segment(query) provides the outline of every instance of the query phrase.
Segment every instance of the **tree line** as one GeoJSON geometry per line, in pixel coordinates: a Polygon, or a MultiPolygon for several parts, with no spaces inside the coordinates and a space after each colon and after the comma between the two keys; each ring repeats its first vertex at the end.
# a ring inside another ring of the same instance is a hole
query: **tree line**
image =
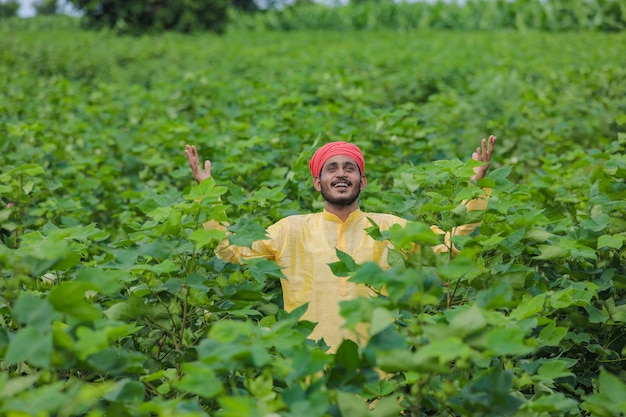
{"type": "MultiPolygon", "coordinates": [[[[225,32],[227,27],[236,29],[285,31],[298,30],[380,30],[389,29],[402,31],[423,29],[448,30],[537,30],[554,32],[586,30],[606,32],[619,32],[626,29],[626,2],[614,0],[468,0],[462,3],[439,0],[432,2],[398,2],[391,0],[351,0],[347,5],[330,5],[312,0],[149,0],[138,2],[118,0],[36,0],[34,4],[37,15],[62,14],[62,4],[70,4],[82,15],[81,22],[83,27],[91,29],[110,29],[123,34],[138,34],[172,31],[191,33],[203,31],[225,32]]],[[[19,8],[18,0],[0,0],[0,18],[15,16],[19,8]]]]}

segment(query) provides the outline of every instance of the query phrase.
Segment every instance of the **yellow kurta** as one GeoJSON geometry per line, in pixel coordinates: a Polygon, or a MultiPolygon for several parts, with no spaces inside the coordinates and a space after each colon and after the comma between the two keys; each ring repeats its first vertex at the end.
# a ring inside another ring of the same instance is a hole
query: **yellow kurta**
{"type": "MultiPolygon", "coordinates": [[[[302,319],[318,323],[310,337],[314,341],[323,338],[333,351],[337,348],[343,339],[356,337],[349,330],[343,328],[344,320],[340,313],[340,302],[363,296],[374,296],[373,292],[364,285],[348,282],[347,278],[341,278],[334,275],[328,264],[338,261],[336,249],[347,252],[358,264],[373,260],[383,268],[388,268],[387,253],[389,243],[373,240],[364,230],[371,226],[368,216],[384,231],[394,224],[406,225],[407,221],[394,215],[375,213],[367,213],[357,210],[351,214],[345,222],[335,215],[325,211],[320,213],[289,216],[270,226],[267,230],[268,239],[256,242],[249,248],[223,244],[216,251],[218,256],[225,261],[237,262],[250,258],[261,257],[275,261],[281,268],[287,279],[281,280],[285,310],[290,311],[308,302],[308,309],[302,319]]],[[[471,200],[468,205],[467,210],[485,209],[488,199],[471,200]]],[[[469,225],[456,228],[453,234],[469,234],[477,225],[469,225]]],[[[447,244],[434,249],[439,252],[444,251],[449,245],[449,232],[446,237],[447,244]]],[[[433,225],[432,230],[440,234],[445,233],[433,225]]]]}

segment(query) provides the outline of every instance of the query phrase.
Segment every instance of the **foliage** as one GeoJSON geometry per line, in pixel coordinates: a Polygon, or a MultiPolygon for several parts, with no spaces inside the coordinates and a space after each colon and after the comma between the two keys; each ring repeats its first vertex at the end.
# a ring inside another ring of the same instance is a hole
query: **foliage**
{"type": "Polygon", "coordinates": [[[71,0],[71,3],[84,13],[84,23],[86,27],[95,29],[110,28],[122,33],[142,34],[148,32],[159,32],[167,30],[174,30],[187,33],[205,30],[209,30],[219,33],[223,32],[226,26],[228,0],[183,0],[132,2],[121,0],[71,0]]]}
{"type": "Polygon", "coordinates": [[[624,412],[626,197],[624,55],[624,34],[591,33],[521,33],[380,32],[372,33],[294,32],[288,37],[274,33],[184,36],[178,34],[133,38],[83,32],[68,23],[49,29],[47,20],[0,24],[0,144],[0,415],[116,416],[451,416],[614,416],[624,412]],[[369,235],[394,242],[389,271],[369,263],[359,264],[340,251],[333,270],[382,293],[377,298],[348,301],[340,307],[349,327],[368,323],[368,341],[343,343],[335,354],[327,354],[324,343],[307,340],[314,324],[299,320],[305,307],[287,315],[281,308],[278,267],[267,260],[233,266],[214,257],[214,248],[226,235],[201,228],[206,220],[230,220],[231,239],[244,243],[258,238],[259,228],[290,214],[318,210],[321,203],[307,176],[307,160],[316,145],[334,138],[356,141],[366,153],[368,180],[362,203],[364,210],[390,212],[412,220],[407,227],[381,231],[372,223],[369,235]],[[467,161],[478,139],[489,133],[498,134],[498,147],[489,176],[475,185],[467,182],[473,164],[467,161]],[[193,186],[182,151],[185,143],[195,143],[213,162],[215,179],[193,186]],[[434,254],[429,246],[440,241],[427,226],[435,223],[445,230],[471,222],[482,222],[476,233],[453,241],[459,253],[434,254]],[[484,187],[492,189],[487,210],[467,213],[460,202],[481,195],[484,187]]]}
{"type": "Polygon", "coordinates": [[[19,1],[15,0],[2,0],[0,3],[0,18],[7,18],[16,16],[20,6],[19,1]]]}
{"type": "Polygon", "coordinates": [[[344,5],[323,3],[297,2],[291,7],[272,9],[264,13],[249,15],[234,14],[233,25],[239,29],[254,30],[278,30],[283,31],[309,29],[344,30],[386,30],[409,31],[418,29],[457,30],[538,30],[554,32],[584,30],[593,30],[610,32],[626,30],[626,3],[616,0],[472,0],[460,2],[452,2],[441,0],[430,2],[398,2],[386,1],[352,1],[344,5]]]}
{"type": "Polygon", "coordinates": [[[57,0],[40,0],[32,4],[35,8],[37,15],[53,15],[57,13],[59,8],[57,0]]]}

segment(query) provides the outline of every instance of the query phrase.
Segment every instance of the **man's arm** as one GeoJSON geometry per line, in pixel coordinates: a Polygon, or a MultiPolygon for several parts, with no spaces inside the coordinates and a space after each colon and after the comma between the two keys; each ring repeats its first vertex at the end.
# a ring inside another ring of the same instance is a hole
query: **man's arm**
{"type": "Polygon", "coordinates": [[[490,135],[488,139],[482,139],[481,144],[472,155],[472,159],[478,161],[485,162],[485,164],[481,166],[474,168],[475,175],[471,176],[471,180],[478,180],[484,178],[489,167],[492,154],[495,147],[496,139],[497,139],[494,135],[490,135]]]}
{"type": "MultiPolygon", "coordinates": [[[[275,252],[271,245],[271,240],[261,241],[254,242],[251,248],[234,246],[226,239],[219,244],[215,250],[216,255],[221,259],[225,261],[239,263],[242,259],[262,257],[268,259],[275,259],[275,252]]],[[[204,171],[200,164],[200,159],[196,147],[192,145],[187,144],[185,148],[185,153],[193,175],[197,182],[200,183],[211,176],[211,160],[204,160],[204,171]]],[[[204,229],[211,230],[222,230],[226,231],[227,224],[220,223],[212,219],[203,224],[204,229]]]]}
{"type": "Polygon", "coordinates": [[[205,179],[211,177],[211,161],[207,159],[204,163],[204,171],[200,164],[200,160],[195,146],[187,144],[185,148],[185,152],[190,167],[193,175],[197,182],[200,183],[205,179]]]}
{"type": "MultiPolygon", "coordinates": [[[[475,173],[470,180],[475,181],[484,178],[488,170],[493,152],[495,147],[496,139],[495,135],[490,135],[488,139],[482,139],[481,144],[472,155],[472,159],[486,163],[484,165],[474,168],[475,173]]],[[[480,223],[472,223],[458,226],[447,232],[441,229],[437,226],[431,226],[431,230],[436,233],[445,235],[444,243],[433,247],[434,253],[439,253],[451,251],[454,254],[458,253],[458,249],[453,245],[451,240],[453,236],[461,235],[470,235],[480,223]]],[[[468,211],[477,210],[486,210],[490,194],[491,189],[486,189],[484,195],[464,203],[468,211]]]]}

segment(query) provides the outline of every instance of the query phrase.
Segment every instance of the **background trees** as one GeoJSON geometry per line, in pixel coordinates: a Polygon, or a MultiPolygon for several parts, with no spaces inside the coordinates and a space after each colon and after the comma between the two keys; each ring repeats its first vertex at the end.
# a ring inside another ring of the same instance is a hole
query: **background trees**
{"type": "Polygon", "coordinates": [[[0,0],[0,18],[12,17],[17,15],[17,12],[19,8],[19,2],[16,0],[0,0]]]}
{"type": "Polygon", "coordinates": [[[221,33],[225,30],[227,22],[227,8],[229,4],[228,0],[153,0],[138,2],[130,2],[123,0],[71,0],[72,4],[84,13],[84,24],[90,28],[100,28],[109,27],[121,32],[132,33],[155,32],[167,30],[174,30],[188,33],[203,30],[208,30],[221,33]]]}

